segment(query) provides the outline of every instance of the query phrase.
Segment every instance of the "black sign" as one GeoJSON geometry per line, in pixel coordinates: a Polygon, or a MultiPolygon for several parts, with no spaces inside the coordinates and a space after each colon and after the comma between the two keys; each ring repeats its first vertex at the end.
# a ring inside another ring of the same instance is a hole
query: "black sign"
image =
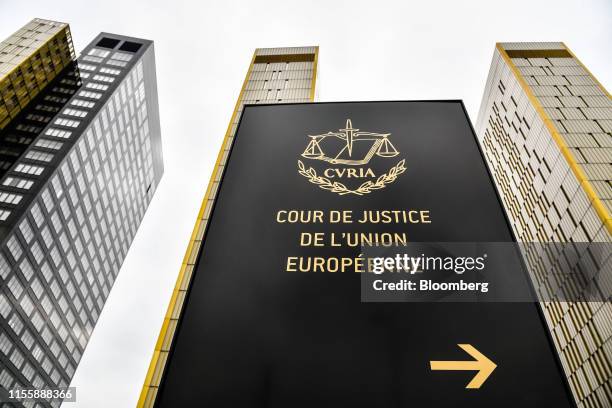
{"type": "MultiPolygon", "coordinates": [[[[244,110],[204,240],[157,398],[157,407],[422,407],[565,407],[574,406],[538,305],[531,302],[364,302],[361,298],[361,276],[369,271],[370,261],[362,254],[365,246],[398,245],[408,242],[511,242],[513,237],[461,101],[426,102],[374,102],[247,106],[244,110]]],[[[517,280],[526,280],[525,270],[518,268],[514,271],[517,280]]]]}

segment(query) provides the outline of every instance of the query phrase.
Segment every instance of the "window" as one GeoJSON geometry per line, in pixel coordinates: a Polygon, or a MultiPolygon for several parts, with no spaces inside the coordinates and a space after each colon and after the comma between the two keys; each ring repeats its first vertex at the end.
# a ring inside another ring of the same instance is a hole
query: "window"
{"type": "Polygon", "coordinates": [[[54,92],[56,92],[64,94],[71,94],[74,92],[70,89],[69,89],[61,87],[55,87],[51,90],[54,92]]]}
{"type": "MultiPolygon", "coordinates": [[[[30,137],[23,137],[25,136],[10,134],[9,132],[9,134],[5,136],[5,140],[15,143],[21,144],[28,145],[34,140],[30,137]]],[[[5,169],[11,166],[5,166],[6,161],[2,161],[2,169],[5,169]]]]}
{"type": "Polygon", "coordinates": [[[29,190],[34,183],[32,180],[25,179],[17,177],[6,177],[2,184],[5,186],[9,186],[26,190],[29,190]]]}
{"type": "Polygon", "coordinates": [[[16,348],[14,348],[10,360],[19,370],[24,361],[24,358],[21,352],[16,348]]]}
{"type": "Polygon", "coordinates": [[[53,95],[48,95],[44,97],[44,99],[45,101],[54,102],[58,103],[63,104],[67,102],[67,98],[53,95]]]}
{"type": "MultiPolygon", "coordinates": [[[[63,227],[58,213],[54,212],[51,216],[51,221],[55,230],[56,233],[59,234],[61,233],[63,227]]],[[[52,252],[52,257],[53,257],[56,264],[57,265],[60,259],[59,258],[59,253],[56,253],[58,254],[52,252]]],[[[56,249],[55,247],[54,250],[56,249]]]]}
{"type": "Polygon", "coordinates": [[[21,245],[19,243],[15,236],[14,235],[8,240],[7,247],[8,249],[11,254],[15,260],[17,260],[21,257],[22,251],[21,245]]]}
{"type": "Polygon", "coordinates": [[[41,226],[44,220],[44,217],[41,210],[39,205],[35,202],[30,211],[30,213],[34,220],[37,227],[41,226]]]}
{"type": "Polygon", "coordinates": [[[34,108],[37,110],[43,111],[46,112],[55,112],[59,111],[59,109],[58,107],[40,104],[39,104],[34,108]]]}
{"type": "Polygon", "coordinates": [[[31,227],[29,222],[26,217],[22,222],[19,227],[19,229],[26,243],[29,243],[33,237],[34,234],[31,227]]]}
{"type": "Polygon", "coordinates": [[[132,60],[132,55],[127,53],[119,52],[115,52],[111,57],[112,60],[126,61],[125,62],[132,60]]]}
{"type": "Polygon", "coordinates": [[[0,333],[0,350],[3,354],[8,356],[12,346],[12,342],[11,341],[4,333],[0,333]]]}
{"type": "Polygon", "coordinates": [[[11,317],[8,322],[10,327],[12,328],[14,332],[18,335],[20,334],[22,329],[23,329],[23,323],[20,318],[15,312],[11,317]]]}
{"type": "Polygon", "coordinates": [[[10,216],[11,212],[11,211],[3,209],[0,209],[0,221],[4,221],[5,220],[10,216]]]}
{"type": "Polygon", "coordinates": [[[40,115],[34,114],[28,114],[27,116],[26,114],[26,119],[39,122],[46,123],[51,119],[47,116],[40,115]]]}
{"type": "Polygon", "coordinates": [[[35,240],[32,244],[30,248],[30,251],[36,261],[37,265],[41,263],[44,257],[44,254],[42,249],[38,242],[35,240]]]}
{"type": "Polygon", "coordinates": [[[11,204],[17,204],[22,200],[23,196],[19,194],[15,194],[6,192],[0,192],[0,202],[11,204]]]}
{"type": "Polygon", "coordinates": [[[32,277],[34,273],[34,271],[30,263],[27,259],[28,258],[24,258],[20,264],[19,269],[26,280],[26,282],[29,282],[32,277]]]}
{"type": "Polygon", "coordinates": [[[80,63],[82,64],[78,64],[78,67],[83,70],[94,71],[96,68],[96,66],[88,64],[80,63]]]}
{"type": "Polygon", "coordinates": [[[31,150],[26,153],[25,158],[32,160],[47,162],[49,162],[53,159],[54,155],[49,153],[45,153],[37,150],[31,150]]]}
{"type": "MultiPolygon", "coordinates": [[[[45,295],[41,301],[41,305],[46,314],[49,315],[53,309],[53,305],[49,297],[45,295]]],[[[47,264],[43,265],[49,268],[49,274],[51,274],[51,273],[50,269],[47,264]]],[[[52,280],[48,279],[46,280],[49,282],[52,280]]],[[[41,328],[37,327],[38,331],[39,330],[41,328]]]]}
{"type": "Polygon", "coordinates": [[[48,250],[49,249],[50,249],[53,244],[53,238],[50,231],[49,227],[45,226],[41,233],[41,235],[45,244],[48,250]]]}
{"type": "Polygon", "coordinates": [[[77,94],[80,96],[89,98],[93,99],[97,99],[96,100],[101,98],[102,94],[94,92],[83,90],[82,90],[77,94]]]}
{"type": "Polygon", "coordinates": [[[55,150],[59,150],[63,146],[62,142],[53,141],[46,139],[39,139],[35,144],[35,146],[55,150]]]}
{"type": "Polygon", "coordinates": [[[72,132],[66,130],[62,130],[54,128],[48,128],[45,133],[46,135],[56,137],[67,139],[71,136],[72,132]]]}
{"type": "Polygon", "coordinates": [[[37,298],[40,299],[44,291],[43,287],[39,279],[35,277],[32,283],[31,284],[31,288],[37,298]]]}
{"type": "MultiPolygon", "coordinates": [[[[71,217],[70,208],[69,206],[66,198],[63,198],[60,203],[60,208],[65,219],[67,219],[67,220],[71,217]]],[[[67,248],[65,248],[63,249],[67,250],[67,248]]]]}
{"type": "Polygon", "coordinates": [[[97,83],[90,82],[84,85],[87,88],[105,91],[108,89],[108,85],[99,84],[97,83]]]}
{"type": "Polygon", "coordinates": [[[109,65],[123,67],[124,67],[128,64],[126,62],[114,60],[111,59],[106,62],[109,65]]]}
{"type": "Polygon", "coordinates": [[[23,287],[16,276],[14,274],[11,279],[10,279],[8,283],[8,287],[15,298],[18,299],[23,291],[23,287]]]}
{"type": "Polygon", "coordinates": [[[31,349],[34,343],[34,339],[29,330],[25,329],[24,332],[21,337],[22,342],[26,347],[28,350],[31,349]]]}
{"type": "Polygon", "coordinates": [[[7,261],[5,257],[0,252],[0,277],[2,277],[2,279],[6,279],[11,270],[11,268],[7,261]]]}
{"type": "Polygon", "coordinates": [[[96,48],[92,48],[88,53],[88,55],[104,58],[108,56],[110,53],[110,51],[96,48]]]}
{"type": "Polygon", "coordinates": [[[6,319],[11,311],[12,310],[11,305],[8,300],[4,294],[0,293],[0,316],[1,316],[6,319]]]}
{"type": "Polygon", "coordinates": [[[53,367],[50,359],[46,357],[43,362],[42,364],[42,368],[49,374],[51,372],[52,368],[53,367]]]}
{"type": "Polygon", "coordinates": [[[10,374],[7,369],[3,369],[0,374],[0,383],[5,389],[9,389],[12,388],[13,382],[13,378],[10,374]]]}
{"type": "Polygon", "coordinates": [[[143,76],[143,65],[141,60],[137,65],[136,68],[136,76],[138,81],[142,80],[143,76]]]}
{"type": "Polygon", "coordinates": [[[27,362],[26,362],[23,367],[22,369],[22,373],[26,378],[29,381],[31,381],[33,376],[34,376],[35,372],[34,367],[33,369],[32,365],[27,362]]]}
{"type": "Polygon", "coordinates": [[[81,118],[85,117],[87,114],[87,112],[85,111],[75,109],[67,108],[61,113],[68,116],[73,116],[81,118]]]}
{"type": "Polygon", "coordinates": [[[92,108],[95,104],[94,102],[82,100],[83,99],[74,98],[71,102],[72,105],[82,107],[88,108],[92,108]]]}
{"type": "MultiPolygon", "coordinates": [[[[29,317],[34,309],[34,305],[26,291],[23,297],[20,303],[20,304],[22,308],[25,312],[28,317],[29,317]]],[[[31,265],[30,268],[31,270],[31,265]]]]}
{"type": "Polygon", "coordinates": [[[20,124],[16,126],[16,129],[22,131],[30,133],[38,133],[42,130],[40,127],[27,125],[20,124]]]}
{"type": "Polygon", "coordinates": [[[80,122],[79,121],[71,120],[63,118],[57,118],[54,123],[57,125],[58,125],[75,128],[79,126],[80,122]]]}
{"type": "Polygon", "coordinates": [[[98,75],[94,75],[93,80],[109,83],[111,83],[115,80],[113,79],[115,78],[107,76],[103,75],[100,75],[96,74],[98,75]]]}
{"type": "Polygon", "coordinates": [[[47,210],[47,212],[51,212],[51,211],[54,207],[53,199],[52,198],[50,193],[48,189],[46,189],[42,192],[41,196],[44,204],[47,210]]]}
{"type": "Polygon", "coordinates": [[[24,164],[19,164],[15,167],[14,171],[23,173],[28,174],[40,175],[43,172],[44,168],[39,166],[24,164]]]}
{"type": "Polygon", "coordinates": [[[95,63],[99,63],[103,61],[103,58],[98,57],[89,55],[81,57],[83,60],[88,61],[95,63]]]}
{"type": "Polygon", "coordinates": [[[77,85],[77,82],[74,80],[66,78],[65,78],[60,81],[61,84],[71,85],[73,86],[77,85]]]}
{"type": "MultiPolygon", "coordinates": [[[[41,362],[43,357],[44,353],[41,347],[37,344],[36,344],[32,352],[32,356],[38,361],[41,362]]],[[[40,377],[36,376],[38,377],[36,378],[40,380],[40,377]]]]}
{"type": "MultiPolygon", "coordinates": [[[[72,175],[71,170],[67,161],[62,165],[61,169],[62,175],[65,181],[66,185],[69,185],[72,181],[72,175]]],[[[78,171],[78,161],[76,164],[73,160],[73,165],[77,164],[75,167],[78,171]]],[[[75,151],[73,151],[74,155],[75,151]]]]}
{"type": "Polygon", "coordinates": [[[52,180],[52,185],[55,192],[55,194],[58,199],[62,197],[63,193],[63,187],[60,180],[59,175],[56,175],[52,180]]]}
{"type": "Polygon", "coordinates": [[[102,73],[114,75],[119,75],[121,71],[117,69],[103,67],[98,70],[102,73]]]}

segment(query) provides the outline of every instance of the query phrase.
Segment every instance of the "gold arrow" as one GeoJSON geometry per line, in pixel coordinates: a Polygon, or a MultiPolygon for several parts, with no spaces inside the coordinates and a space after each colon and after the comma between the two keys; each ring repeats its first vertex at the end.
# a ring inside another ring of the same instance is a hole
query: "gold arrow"
{"type": "Polygon", "coordinates": [[[445,370],[478,371],[478,372],[471,381],[467,384],[466,388],[471,389],[479,389],[482,385],[495,369],[498,366],[481,353],[470,344],[459,344],[457,345],[475,359],[474,361],[430,361],[431,370],[445,370]]]}

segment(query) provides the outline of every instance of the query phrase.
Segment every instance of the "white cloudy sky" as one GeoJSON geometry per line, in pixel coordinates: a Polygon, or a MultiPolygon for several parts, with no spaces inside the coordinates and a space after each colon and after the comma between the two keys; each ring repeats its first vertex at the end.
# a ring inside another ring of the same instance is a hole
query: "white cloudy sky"
{"type": "Polygon", "coordinates": [[[35,16],[70,23],[77,52],[102,30],[155,40],[163,146],[166,171],[107,302],[73,380],[78,402],[66,407],[131,407],[135,406],[190,233],[254,47],[320,45],[319,100],[463,99],[475,123],[495,41],[564,41],[609,90],[612,79],[612,4],[609,0],[575,1],[492,0],[476,1],[377,1],[256,1],[63,0],[0,0],[0,38],[4,38],[35,16]]]}

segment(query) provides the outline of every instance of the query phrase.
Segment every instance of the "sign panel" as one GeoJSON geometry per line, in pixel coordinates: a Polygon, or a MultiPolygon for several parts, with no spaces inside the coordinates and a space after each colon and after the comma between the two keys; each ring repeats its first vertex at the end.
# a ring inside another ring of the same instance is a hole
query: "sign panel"
{"type": "MultiPolygon", "coordinates": [[[[362,297],[363,275],[371,274],[376,258],[369,258],[370,248],[412,247],[410,243],[442,242],[471,243],[511,242],[513,238],[461,101],[295,104],[245,107],[208,227],[158,395],[156,407],[197,406],[228,407],[458,407],[511,407],[574,406],[537,304],[530,301],[436,301],[437,296],[422,296],[422,301],[387,301],[362,297]]],[[[511,258],[504,268],[489,268],[481,274],[502,274],[495,282],[525,289],[526,276],[518,258],[511,258]]],[[[455,272],[460,258],[462,270],[486,261],[453,257],[455,272]]],[[[463,282],[454,296],[471,285],[463,282]]]]}

